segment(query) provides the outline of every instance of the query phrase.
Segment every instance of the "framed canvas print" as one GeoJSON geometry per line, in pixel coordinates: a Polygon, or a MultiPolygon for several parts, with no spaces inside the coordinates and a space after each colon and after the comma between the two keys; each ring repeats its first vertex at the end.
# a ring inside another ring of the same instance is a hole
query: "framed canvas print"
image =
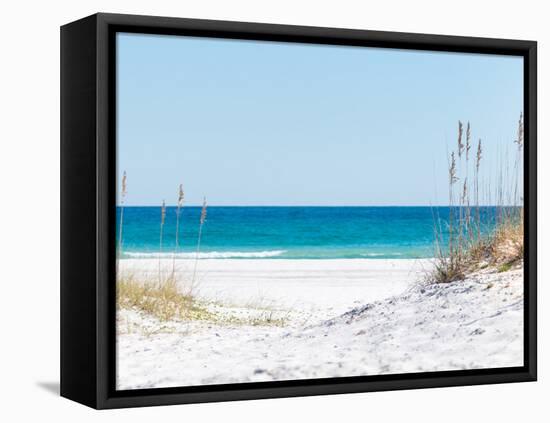
{"type": "Polygon", "coordinates": [[[97,14],[61,27],[61,245],[61,395],[96,408],[105,408],[525,381],[536,380],[536,42],[122,15],[97,14]]]}

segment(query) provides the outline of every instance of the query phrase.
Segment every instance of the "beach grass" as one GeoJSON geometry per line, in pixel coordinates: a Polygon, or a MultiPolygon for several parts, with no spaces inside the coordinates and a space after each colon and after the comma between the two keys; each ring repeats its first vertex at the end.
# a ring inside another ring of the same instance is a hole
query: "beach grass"
{"type": "Polygon", "coordinates": [[[288,313],[270,308],[250,305],[243,308],[248,311],[242,315],[243,307],[229,305],[218,302],[200,301],[193,293],[191,289],[186,290],[181,288],[186,285],[184,280],[179,279],[175,276],[165,278],[160,285],[155,276],[148,277],[143,275],[137,276],[130,272],[125,272],[117,278],[117,307],[119,311],[126,309],[141,312],[161,322],[170,322],[179,321],[184,322],[201,321],[223,325],[240,326],[285,326],[288,321],[288,313]]]}
{"type": "Polygon", "coordinates": [[[433,269],[430,273],[428,279],[440,283],[445,283],[463,279],[473,272],[488,268],[496,268],[498,272],[505,272],[522,263],[524,253],[523,244],[523,221],[507,221],[498,224],[493,233],[481,237],[471,244],[466,246],[462,249],[456,249],[451,254],[449,250],[446,255],[442,254],[436,257],[433,269]]]}
{"type": "MultiPolygon", "coordinates": [[[[199,258],[203,227],[206,222],[207,208],[206,197],[203,201],[199,222],[197,245],[192,274],[192,278],[186,279],[176,266],[176,256],[179,247],[181,218],[180,213],[183,206],[184,196],[183,185],[179,184],[176,214],[175,244],[171,264],[171,270],[167,270],[163,264],[162,255],[164,242],[165,226],[167,212],[166,201],[162,201],[160,209],[159,244],[158,272],[156,276],[143,274],[138,276],[130,271],[121,271],[119,264],[123,248],[122,240],[123,236],[123,206],[120,215],[119,239],[117,245],[117,263],[116,300],[117,310],[129,309],[139,311],[162,322],[177,321],[205,321],[221,323],[256,326],[283,326],[287,320],[272,311],[261,310],[251,307],[249,315],[245,317],[219,312],[216,308],[204,301],[199,301],[194,294],[199,284],[197,277],[197,266],[199,258]]],[[[127,175],[124,171],[122,182],[121,193],[121,201],[122,207],[127,194],[127,175]]]]}
{"type": "MultiPolygon", "coordinates": [[[[125,308],[136,309],[146,313],[162,321],[167,321],[176,319],[187,320],[214,320],[214,314],[196,301],[193,294],[195,274],[189,289],[184,293],[181,289],[176,270],[175,257],[179,243],[180,210],[183,205],[184,195],[182,183],[179,187],[176,214],[177,221],[176,230],[176,244],[172,260],[172,269],[166,276],[163,271],[161,256],[163,245],[164,229],[167,209],[164,199],[161,204],[160,213],[159,248],[158,279],[138,278],[133,274],[120,272],[118,264],[122,250],[122,242],[123,230],[121,213],[119,240],[117,247],[117,272],[116,303],[118,309],[125,308]]],[[[127,194],[127,174],[124,170],[121,191],[123,201],[127,194]]],[[[201,230],[205,220],[204,205],[201,217],[201,230]]]]}
{"type": "Polygon", "coordinates": [[[499,272],[504,272],[512,269],[523,260],[524,250],[524,215],[521,185],[523,171],[522,160],[524,136],[523,127],[523,115],[520,115],[518,126],[515,150],[514,170],[511,174],[508,169],[508,162],[500,163],[496,186],[485,195],[488,201],[494,204],[495,220],[494,228],[488,231],[482,231],[483,224],[480,211],[479,186],[484,183],[480,179],[480,168],[482,164],[483,148],[479,139],[475,156],[471,158],[469,152],[471,148],[471,127],[468,121],[464,143],[463,124],[459,120],[457,150],[451,152],[449,159],[449,212],[448,223],[445,228],[438,216],[434,218],[435,245],[436,257],[433,269],[428,276],[428,280],[443,283],[464,279],[470,273],[489,267],[494,268],[499,272]],[[473,183],[469,178],[473,173],[473,183]]]}
{"type": "Polygon", "coordinates": [[[134,309],[144,312],[162,321],[167,321],[176,319],[183,320],[213,320],[216,316],[205,307],[200,304],[191,293],[184,293],[179,286],[177,279],[173,276],[166,277],[161,283],[155,280],[145,280],[130,273],[117,276],[117,308],[123,308],[134,309]]]}

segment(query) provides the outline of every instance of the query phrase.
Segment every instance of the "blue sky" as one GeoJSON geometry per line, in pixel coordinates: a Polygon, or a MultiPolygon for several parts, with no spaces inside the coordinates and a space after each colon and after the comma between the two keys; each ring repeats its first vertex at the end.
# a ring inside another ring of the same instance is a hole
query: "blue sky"
{"type": "Polygon", "coordinates": [[[128,205],[176,204],[178,184],[183,183],[188,204],[199,204],[205,195],[211,205],[428,205],[447,204],[447,155],[456,145],[457,120],[472,122],[472,138],[484,140],[484,170],[490,178],[508,149],[512,150],[518,119],[523,106],[523,63],[520,57],[411,51],[401,50],[132,34],[119,34],[117,40],[117,117],[118,181],[124,169],[128,175],[128,205]]]}

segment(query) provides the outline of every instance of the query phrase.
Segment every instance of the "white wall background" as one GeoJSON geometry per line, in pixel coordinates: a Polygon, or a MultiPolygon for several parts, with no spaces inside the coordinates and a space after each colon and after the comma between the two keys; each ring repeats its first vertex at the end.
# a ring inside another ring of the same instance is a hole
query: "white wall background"
{"type": "Polygon", "coordinates": [[[548,323],[550,319],[547,283],[550,275],[549,254],[550,225],[543,220],[550,213],[550,175],[549,118],[550,49],[549,10],[543,1],[472,1],[448,2],[435,0],[365,1],[341,0],[329,2],[318,0],[202,0],[198,1],[138,0],[27,1],[21,0],[2,3],[0,86],[0,223],[0,284],[0,383],[1,397],[0,415],[5,422],[37,419],[84,422],[99,419],[107,421],[165,421],[181,419],[186,422],[275,422],[312,421],[323,422],[349,420],[365,421],[444,422],[488,421],[515,422],[522,420],[543,421],[543,413],[548,419],[549,368],[543,355],[548,352],[548,323]],[[539,382],[531,383],[255,401],[96,412],[56,396],[59,370],[59,98],[59,26],[98,11],[261,22],[525,39],[539,41],[539,293],[539,382]]]}

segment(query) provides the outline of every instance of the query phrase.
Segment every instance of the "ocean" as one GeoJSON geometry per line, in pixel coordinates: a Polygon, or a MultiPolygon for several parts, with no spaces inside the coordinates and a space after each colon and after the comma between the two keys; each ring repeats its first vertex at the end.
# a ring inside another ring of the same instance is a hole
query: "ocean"
{"type": "MultiPolygon", "coordinates": [[[[262,259],[333,259],[428,258],[434,256],[434,217],[439,216],[441,226],[445,232],[449,213],[449,207],[219,207],[213,206],[208,208],[207,218],[202,230],[199,258],[262,259]]],[[[119,258],[150,258],[163,257],[196,258],[201,207],[182,207],[180,217],[179,246],[176,250],[176,207],[167,207],[161,250],[160,243],[160,207],[131,207],[125,206],[123,216],[122,246],[119,258]]],[[[495,207],[482,207],[481,212],[484,231],[491,230],[495,207]]],[[[117,238],[119,233],[120,206],[117,210],[117,238]]]]}

